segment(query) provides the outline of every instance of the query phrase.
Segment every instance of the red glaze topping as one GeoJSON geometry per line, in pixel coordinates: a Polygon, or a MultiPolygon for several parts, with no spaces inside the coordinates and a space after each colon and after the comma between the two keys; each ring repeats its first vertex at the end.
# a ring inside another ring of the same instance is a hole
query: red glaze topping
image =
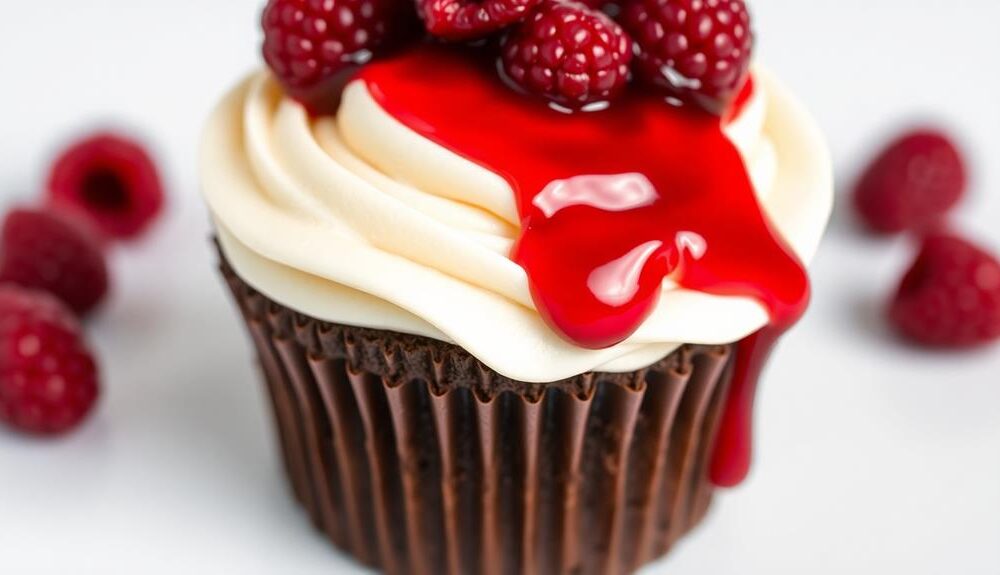
{"type": "Polygon", "coordinates": [[[720,118],[691,108],[674,108],[655,95],[630,90],[605,111],[564,115],[507,88],[490,67],[472,55],[425,46],[363,68],[359,74],[378,103],[397,120],[431,140],[505,177],[516,194],[523,232],[511,256],[526,270],[537,308],[554,329],[570,341],[587,348],[609,347],[629,337],[655,308],[665,278],[683,287],[711,294],[748,296],[759,300],[771,312],[771,325],[742,344],[710,476],[718,485],[738,484],[748,471],[753,393],[758,373],[772,343],[802,315],[809,297],[808,279],[802,265],[774,231],[760,207],[741,156],[723,132],[720,118]]]}

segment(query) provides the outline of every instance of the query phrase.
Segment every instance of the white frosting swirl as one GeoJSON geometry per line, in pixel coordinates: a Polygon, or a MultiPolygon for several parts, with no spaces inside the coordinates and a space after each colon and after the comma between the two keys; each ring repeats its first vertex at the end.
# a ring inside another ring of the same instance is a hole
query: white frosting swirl
{"type": "MultiPolygon", "coordinates": [[[[533,382],[553,381],[590,371],[629,371],[652,364],[683,343],[731,343],[751,334],[769,321],[764,307],[750,298],[717,296],[681,289],[667,280],[655,311],[627,341],[605,350],[582,349],[564,340],[542,321],[530,297],[525,271],[507,256],[519,231],[514,193],[502,177],[420,136],[383,111],[360,81],[348,86],[337,118],[310,119],[302,107],[285,97],[267,73],[248,79],[225,98],[208,123],[201,154],[201,181],[227,258],[245,281],[280,303],[321,320],[415,334],[457,343],[496,371],[514,379],[533,382]]],[[[755,95],[726,131],[745,159],[763,207],[800,258],[811,260],[833,205],[831,164],[819,131],[804,110],[767,74],[757,70],[755,95]]]]}

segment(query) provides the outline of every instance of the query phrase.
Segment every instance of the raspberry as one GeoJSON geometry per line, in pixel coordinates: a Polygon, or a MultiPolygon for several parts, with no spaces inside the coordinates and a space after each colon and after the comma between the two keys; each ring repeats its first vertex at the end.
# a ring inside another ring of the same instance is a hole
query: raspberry
{"type": "Polygon", "coordinates": [[[0,233],[0,280],[46,291],[59,298],[80,315],[84,315],[98,305],[107,293],[109,284],[107,264],[96,234],[86,222],[58,212],[21,209],[9,212],[0,233]]]}
{"type": "Polygon", "coordinates": [[[312,113],[318,115],[336,113],[343,87],[357,67],[388,50],[412,35],[419,27],[411,2],[407,0],[270,0],[263,13],[262,22],[265,37],[263,45],[264,59],[289,95],[301,103],[312,113]]]}
{"type": "Polygon", "coordinates": [[[682,101],[697,105],[712,113],[721,115],[736,96],[747,75],[754,41],[749,13],[743,0],[631,0],[623,6],[620,22],[633,36],[638,46],[636,73],[639,79],[682,101]]]}
{"type": "Polygon", "coordinates": [[[619,25],[602,13],[575,2],[547,1],[528,19],[505,37],[501,49],[501,65],[504,72],[513,83],[530,93],[542,96],[559,105],[575,109],[611,100],[622,92],[629,79],[629,68],[632,57],[632,41],[619,25]]]}
{"type": "Polygon", "coordinates": [[[417,9],[427,29],[432,35],[449,40],[463,40],[483,37],[525,19],[542,0],[417,0],[417,9]]]}
{"type": "Polygon", "coordinates": [[[0,283],[0,420],[22,431],[46,435],[63,433],[78,425],[91,410],[99,394],[96,364],[82,337],[77,321],[62,303],[45,293],[0,283]]]}
{"type": "Polygon", "coordinates": [[[854,195],[855,206],[863,221],[875,232],[888,234],[913,229],[927,228],[935,223],[964,196],[967,183],[967,172],[962,155],[948,137],[938,131],[920,130],[902,135],[881,152],[863,174],[856,187],[854,195]]]}
{"type": "Polygon", "coordinates": [[[919,255],[912,267],[906,274],[890,307],[889,317],[900,333],[914,341],[929,346],[951,348],[973,347],[1000,339],[1000,264],[995,257],[964,239],[936,231],[925,238],[919,255]]]}
{"type": "Polygon", "coordinates": [[[164,196],[159,173],[151,157],[139,143],[115,134],[104,133],[91,136],[74,144],[59,157],[53,167],[48,181],[49,199],[55,205],[71,208],[87,215],[106,236],[125,240],[136,237],[146,230],[162,209],[164,196]]]}

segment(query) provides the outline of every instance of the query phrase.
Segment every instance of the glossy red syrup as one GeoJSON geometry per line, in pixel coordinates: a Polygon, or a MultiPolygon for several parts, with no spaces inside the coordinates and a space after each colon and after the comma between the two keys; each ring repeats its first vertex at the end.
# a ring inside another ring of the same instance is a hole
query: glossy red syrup
{"type": "Polygon", "coordinates": [[[575,344],[593,349],[611,346],[629,337],[652,311],[667,277],[685,288],[718,295],[741,295],[758,299],[771,312],[771,325],[742,343],[710,473],[712,480],[720,486],[738,485],[746,475],[750,460],[752,404],[758,375],[774,341],[803,314],[810,292],[805,270],[772,229],[760,207],[738,151],[724,135],[720,118],[666,104],[662,99],[634,90],[603,111],[565,115],[504,86],[494,70],[477,57],[432,47],[425,47],[365,67],[360,73],[374,98],[393,117],[425,137],[505,177],[515,192],[523,230],[511,256],[526,270],[537,308],[554,329],[575,344]]]}

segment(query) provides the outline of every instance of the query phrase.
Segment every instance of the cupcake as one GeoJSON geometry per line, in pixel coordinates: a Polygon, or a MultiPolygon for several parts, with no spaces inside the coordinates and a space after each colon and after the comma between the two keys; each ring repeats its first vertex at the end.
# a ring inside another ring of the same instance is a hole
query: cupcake
{"type": "Polygon", "coordinates": [[[263,11],[265,69],[232,89],[207,123],[201,154],[201,184],[213,217],[222,272],[249,330],[270,396],[290,487],[319,530],[356,560],[391,574],[628,573],[661,556],[703,519],[716,489],[737,485],[749,472],[754,388],[772,345],[805,312],[810,292],[805,264],[815,254],[833,198],[830,161],[818,129],[799,103],[764,68],[750,65],[753,37],[743,1],[634,0],[606,13],[573,1],[418,0],[415,13],[407,0],[272,0],[263,11]]]}

